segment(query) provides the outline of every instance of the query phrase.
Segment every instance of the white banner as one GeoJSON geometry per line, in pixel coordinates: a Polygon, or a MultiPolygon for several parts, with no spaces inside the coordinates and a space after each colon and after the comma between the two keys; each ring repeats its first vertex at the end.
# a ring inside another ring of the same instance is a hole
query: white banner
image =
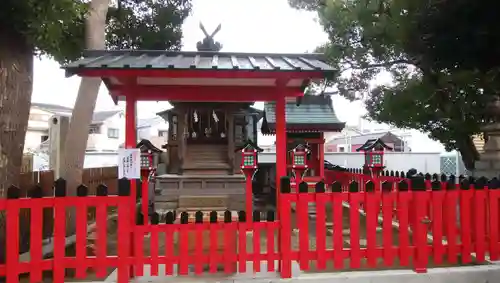
{"type": "Polygon", "coordinates": [[[136,179],[140,179],[141,154],[139,149],[119,149],[118,154],[118,178],[136,179]]]}

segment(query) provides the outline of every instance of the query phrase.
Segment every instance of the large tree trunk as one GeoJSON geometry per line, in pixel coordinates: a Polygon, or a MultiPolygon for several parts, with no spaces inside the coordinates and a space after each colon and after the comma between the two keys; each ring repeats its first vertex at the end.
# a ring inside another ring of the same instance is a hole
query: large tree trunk
{"type": "MultiPolygon", "coordinates": [[[[467,136],[457,139],[457,148],[461,155],[465,168],[469,171],[474,171],[475,167],[475,162],[480,159],[479,158],[479,154],[474,144],[472,137],[468,136],[467,136]]],[[[459,164],[456,165],[459,166],[459,164]]]]}
{"type": "MultiPolygon", "coordinates": [[[[101,78],[82,78],[73,111],[67,135],[64,156],[64,166],[61,171],[61,175],[67,180],[68,195],[75,195],[77,186],[82,182],[82,174],[89,131],[101,81],[101,78]]],[[[90,11],[86,23],[86,49],[104,49],[105,45],[105,33],[106,17],[110,0],[92,0],[90,6],[90,11]]],[[[68,233],[74,233],[74,219],[70,216],[71,219],[68,223],[68,233]]]]}
{"type": "MultiPolygon", "coordinates": [[[[25,137],[28,122],[32,91],[33,77],[33,50],[21,35],[15,36],[0,33],[0,81],[0,197],[5,197],[6,190],[11,185],[19,185],[19,181],[25,137]]],[[[4,262],[5,256],[5,226],[3,210],[0,214],[0,263],[4,262]]],[[[19,239],[12,239],[16,241],[19,239]]]]}

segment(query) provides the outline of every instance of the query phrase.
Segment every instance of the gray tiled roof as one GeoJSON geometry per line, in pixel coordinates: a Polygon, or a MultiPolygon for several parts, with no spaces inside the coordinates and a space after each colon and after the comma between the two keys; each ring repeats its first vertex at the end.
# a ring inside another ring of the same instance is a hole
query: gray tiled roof
{"type": "MultiPolygon", "coordinates": [[[[302,103],[298,106],[296,102],[287,102],[286,107],[286,117],[287,129],[306,130],[339,131],[344,128],[345,124],[338,119],[333,108],[331,98],[328,96],[323,96],[305,95],[302,100],[302,103]]],[[[275,102],[269,102],[264,104],[265,118],[265,122],[262,124],[267,124],[269,131],[274,131],[276,121],[275,106],[275,102]]],[[[263,132],[266,132],[265,126],[263,125],[263,132]]]]}
{"type": "Polygon", "coordinates": [[[202,52],[170,51],[118,50],[114,51],[106,50],[97,50],[93,51],[85,51],[83,59],[68,64],[62,67],[66,70],[67,77],[76,73],[81,69],[178,69],[233,70],[272,71],[322,71],[327,76],[336,70],[325,62],[322,54],[269,54],[247,53],[211,52],[202,52]]]}
{"type": "Polygon", "coordinates": [[[94,112],[92,120],[92,123],[100,123],[123,111],[119,110],[111,110],[109,111],[104,111],[94,112]]]}
{"type": "Polygon", "coordinates": [[[32,101],[31,106],[45,111],[46,111],[54,113],[65,112],[72,112],[72,108],[67,107],[59,105],[43,103],[33,102],[32,101]]]}

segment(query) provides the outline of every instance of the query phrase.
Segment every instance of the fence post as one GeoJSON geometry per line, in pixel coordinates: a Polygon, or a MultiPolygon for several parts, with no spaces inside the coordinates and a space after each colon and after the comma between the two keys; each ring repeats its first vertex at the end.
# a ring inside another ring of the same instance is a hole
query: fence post
{"type": "Polygon", "coordinates": [[[20,189],[14,186],[10,186],[7,190],[7,199],[8,199],[6,207],[6,253],[6,275],[7,283],[15,283],[19,282],[19,272],[18,268],[19,262],[19,243],[20,239],[19,230],[19,207],[20,189]],[[13,240],[7,243],[7,239],[11,239],[13,240]]]}
{"type": "Polygon", "coordinates": [[[430,221],[427,217],[427,205],[428,195],[426,191],[425,180],[421,177],[415,177],[411,179],[414,203],[413,209],[414,211],[414,232],[413,230],[416,251],[415,253],[414,268],[417,273],[423,273],[427,272],[428,251],[427,250],[427,227],[430,223],[430,221]]]}
{"type": "MultiPolygon", "coordinates": [[[[120,201],[118,207],[118,233],[120,236],[117,243],[119,248],[118,253],[118,270],[117,283],[124,283],[129,282],[131,273],[130,274],[130,270],[132,266],[129,261],[130,251],[131,226],[129,214],[131,213],[129,203],[125,201],[120,201]]],[[[123,178],[118,180],[118,195],[127,199],[130,197],[131,189],[130,180],[123,178]]]]}
{"type": "Polygon", "coordinates": [[[296,194],[291,194],[290,179],[288,176],[282,176],[280,183],[280,190],[281,192],[280,197],[277,201],[279,202],[280,216],[279,220],[281,223],[281,227],[279,232],[280,246],[280,272],[281,278],[291,278],[292,274],[291,270],[292,266],[291,251],[291,225],[290,218],[291,210],[290,203],[296,198],[296,194]]]}
{"type": "Polygon", "coordinates": [[[65,268],[64,264],[65,250],[65,243],[66,221],[66,180],[59,178],[55,183],[54,218],[54,249],[53,253],[54,255],[53,278],[53,283],[63,283],[65,279],[65,268]]]}

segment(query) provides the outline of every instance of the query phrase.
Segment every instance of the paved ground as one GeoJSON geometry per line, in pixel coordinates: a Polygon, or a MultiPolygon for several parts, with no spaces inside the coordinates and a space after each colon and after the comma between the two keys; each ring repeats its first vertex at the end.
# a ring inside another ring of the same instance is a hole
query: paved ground
{"type": "MultiPolygon", "coordinates": [[[[457,267],[449,268],[439,268],[429,269],[428,273],[422,274],[417,274],[412,271],[406,270],[371,271],[361,272],[348,272],[313,274],[302,274],[297,270],[297,266],[294,266],[294,277],[291,279],[279,279],[276,274],[270,274],[262,273],[257,275],[249,274],[240,274],[233,277],[209,276],[197,277],[193,276],[175,277],[154,277],[146,276],[131,282],[138,283],[172,283],[176,282],[183,283],[272,283],[276,282],[303,283],[383,283],[399,283],[403,282],[408,283],[493,283],[500,282],[500,265],[489,265],[487,266],[457,267]]],[[[105,281],[99,283],[116,282],[116,278],[112,275],[105,281]]],[[[97,283],[99,282],[85,282],[88,283],[97,283]]]]}

